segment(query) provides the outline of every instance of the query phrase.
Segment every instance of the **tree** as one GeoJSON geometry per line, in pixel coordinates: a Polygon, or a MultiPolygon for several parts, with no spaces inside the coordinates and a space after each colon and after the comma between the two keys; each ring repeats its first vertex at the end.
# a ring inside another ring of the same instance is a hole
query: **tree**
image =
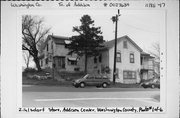
{"type": "Polygon", "coordinates": [[[160,61],[160,46],[158,42],[154,43],[153,42],[152,47],[153,51],[149,51],[150,54],[155,57],[156,61],[160,61]]]}
{"type": "Polygon", "coordinates": [[[152,44],[152,51],[149,51],[150,54],[154,57],[155,57],[154,65],[156,68],[155,73],[156,71],[156,75],[157,73],[159,77],[160,75],[160,46],[159,42],[156,42],[152,44]]]}
{"type": "Polygon", "coordinates": [[[29,64],[31,56],[27,51],[25,52],[24,50],[23,54],[23,58],[26,65],[26,68],[29,68],[29,64]]]}
{"type": "Polygon", "coordinates": [[[79,35],[72,36],[71,38],[72,42],[67,46],[70,50],[69,54],[75,53],[79,55],[77,56],[84,56],[85,58],[85,74],[87,71],[87,58],[90,56],[94,56],[98,55],[99,51],[98,48],[101,47],[102,47],[102,43],[104,42],[101,30],[100,29],[102,28],[98,27],[94,27],[94,22],[89,15],[83,15],[80,20],[81,24],[81,26],[77,26],[73,27],[73,32],[77,32],[79,35]]]}
{"type": "Polygon", "coordinates": [[[44,22],[43,18],[40,18],[36,16],[27,15],[23,15],[22,18],[22,40],[23,38],[22,46],[22,50],[27,50],[31,56],[32,56],[34,61],[36,65],[36,69],[37,68],[39,72],[41,69],[39,62],[38,54],[39,52],[39,45],[40,43],[45,37],[49,32],[50,30],[50,28],[45,28],[43,22],[44,22]]]}

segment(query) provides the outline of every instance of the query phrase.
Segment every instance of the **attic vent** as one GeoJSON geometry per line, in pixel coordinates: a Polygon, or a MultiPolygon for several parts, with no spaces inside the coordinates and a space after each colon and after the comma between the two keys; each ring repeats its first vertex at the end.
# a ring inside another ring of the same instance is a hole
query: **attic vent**
{"type": "Polygon", "coordinates": [[[127,46],[127,41],[123,41],[123,48],[127,48],[125,49],[129,48],[127,46]]]}

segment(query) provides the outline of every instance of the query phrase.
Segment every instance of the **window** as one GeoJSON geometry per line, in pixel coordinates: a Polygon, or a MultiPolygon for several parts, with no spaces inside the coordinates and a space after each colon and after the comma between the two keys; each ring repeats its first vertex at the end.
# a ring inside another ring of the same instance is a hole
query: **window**
{"type": "Polygon", "coordinates": [[[67,57],[68,64],[71,65],[77,65],[77,58],[69,57],[68,59],[67,57]]]}
{"type": "Polygon", "coordinates": [[[65,57],[58,57],[57,60],[57,66],[61,68],[65,68],[65,57]]]}
{"type": "Polygon", "coordinates": [[[68,64],[71,65],[77,65],[77,61],[68,60],[68,64]]]}
{"type": "Polygon", "coordinates": [[[97,59],[98,58],[94,57],[94,63],[97,63],[97,59]]]}
{"type": "Polygon", "coordinates": [[[123,78],[126,79],[136,79],[136,72],[134,71],[123,71],[123,78]]]}
{"type": "Polygon", "coordinates": [[[47,44],[47,52],[48,50],[48,42],[47,44]]]}
{"type": "Polygon", "coordinates": [[[100,55],[99,57],[99,61],[101,64],[102,60],[102,55],[100,55]]]}
{"type": "Polygon", "coordinates": [[[121,53],[119,52],[117,52],[116,57],[116,62],[121,62],[121,53]]]}
{"type": "Polygon", "coordinates": [[[125,49],[129,48],[127,46],[127,41],[123,41],[123,48],[127,48],[125,49]]]}
{"type": "Polygon", "coordinates": [[[130,53],[130,63],[134,63],[134,54],[132,53],[130,53]]]}
{"type": "Polygon", "coordinates": [[[48,64],[48,58],[45,59],[46,65],[48,64]]]}
{"type": "Polygon", "coordinates": [[[53,42],[51,42],[51,48],[53,51],[53,42]]]}
{"type": "Polygon", "coordinates": [[[95,79],[95,77],[93,76],[88,76],[87,80],[88,79],[95,79]]]}

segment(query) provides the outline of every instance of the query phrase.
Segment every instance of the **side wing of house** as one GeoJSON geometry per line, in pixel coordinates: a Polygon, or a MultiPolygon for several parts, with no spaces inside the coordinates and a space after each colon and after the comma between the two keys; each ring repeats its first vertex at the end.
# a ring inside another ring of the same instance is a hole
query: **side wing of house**
{"type": "MultiPolygon", "coordinates": [[[[117,46],[117,50],[116,57],[117,55],[116,62],[116,74],[117,72],[116,82],[125,83],[129,84],[132,83],[139,83],[140,81],[140,71],[141,67],[140,62],[140,53],[141,51],[137,45],[133,44],[135,43],[131,41],[126,37],[122,37],[122,38],[118,40],[117,46]]],[[[113,70],[114,58],[114,46],[112,46],[109,50],[109,66],[111,70],[113,70]]],[[[111,79],[113,79],[113,73],[111,73],[111,79]]]]}
{"type": "Polygon", "coordinates": [[[105,69],[108,68],[109,64],[109,54],[108,50],[102,50],[98,56],[93,56],[88,58],[88,60],[87,69],[88,73],[99,74],[105,74],[105,69]]]}
{"type": "Polygon", "coordinates": [[[150,54],[143,52],[141,54],[141,79],[144,80],[150,79],[154,78],[155,71],[155,67],[154,64],[155,66],[154,57],[150,56],[150,54]]]}

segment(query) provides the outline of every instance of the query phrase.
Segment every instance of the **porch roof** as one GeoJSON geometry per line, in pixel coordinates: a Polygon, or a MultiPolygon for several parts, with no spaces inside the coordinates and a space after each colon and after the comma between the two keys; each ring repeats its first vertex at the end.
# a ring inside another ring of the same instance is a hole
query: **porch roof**
{"type": "Polygon", "coordinates": [[[154,57],[150,55],[150,54],[145,52],[141,52],[141,56],[150,58],[154,58],[154,57]]]}

